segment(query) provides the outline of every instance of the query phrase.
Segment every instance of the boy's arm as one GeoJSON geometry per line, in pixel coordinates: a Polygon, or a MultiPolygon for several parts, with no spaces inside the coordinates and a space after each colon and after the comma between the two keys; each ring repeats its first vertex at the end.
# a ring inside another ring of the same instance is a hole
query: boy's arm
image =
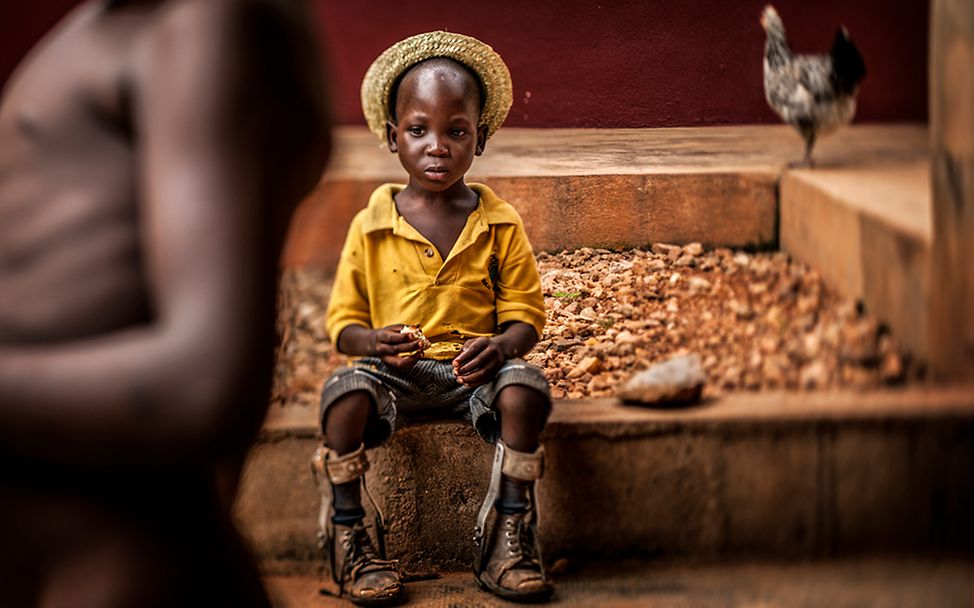
{"type": "Polygon", "coordinates": [[[459,382],[468,386],[477,386],[491,380],[506,360],[516,357],[522,357],[533,348],[539,339],[545,323],[544,301],[536,259],[521,224],[510,225],[504,237],[503,256],[496,284],[495,306],[500,333],[490,338],[476,338],[467,341],[453,363],[454,372],[459,382]]]}
{"type": "MultiPolygon", "coordinates": [[[[273,74],[258,56],[280,40],[248,36],[257,22],[210,7],[229,3],[191,3],[167,16],[168,20],[135,58],[134,114],[141,243],[148,290],[156,316],[150,324],[66,344],[0,348],[0,446],[4,451],[80,467],[172,467],[199,462],[200,457],[239,448],[255,431],[264,412],[272,346],[276,260],[291,207],[319,179],[328,144],[324,114],[311,98],[292,88],[284,95],[263,78],[273,74]]],[[[289,58],[314,63],[314,56],[293,56],[289,58]]]]}

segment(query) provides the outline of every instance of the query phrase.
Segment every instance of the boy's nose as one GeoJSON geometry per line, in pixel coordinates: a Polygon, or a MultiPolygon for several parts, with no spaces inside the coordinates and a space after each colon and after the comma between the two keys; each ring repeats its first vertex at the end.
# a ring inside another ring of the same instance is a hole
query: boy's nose
{"type": "Polygon", "coordinates": [[[448,151],[447,147],[438,140],[431,143],[427,150],[427,154],[431,156],[438,157],[443,157],[448,155],[448,151]]]}

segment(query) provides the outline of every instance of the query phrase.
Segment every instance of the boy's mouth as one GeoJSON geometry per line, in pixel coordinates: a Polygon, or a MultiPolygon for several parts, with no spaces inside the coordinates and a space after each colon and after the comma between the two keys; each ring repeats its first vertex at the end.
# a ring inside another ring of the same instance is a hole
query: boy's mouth
{"type": "Polygon", "coordinates": [[[449,174],[449,170],[443,166],[433,166],[425,169],[425,173],[432,179],[440,179],[444,178],[449,174]]]}

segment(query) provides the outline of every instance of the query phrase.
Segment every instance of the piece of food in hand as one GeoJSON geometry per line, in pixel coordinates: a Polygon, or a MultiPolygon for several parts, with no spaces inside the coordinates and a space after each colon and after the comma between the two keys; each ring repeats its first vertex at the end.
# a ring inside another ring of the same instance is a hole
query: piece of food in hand
{"type": "Polygon", "coordinates": [[[408,335],[410,338],[419,342],[419,350],[422,351],[427,349],[431,346],[431,342],[426,338],[421,328],[421,327],[413,325],[404,325],[400,331],[401,334],[408,335]]]}

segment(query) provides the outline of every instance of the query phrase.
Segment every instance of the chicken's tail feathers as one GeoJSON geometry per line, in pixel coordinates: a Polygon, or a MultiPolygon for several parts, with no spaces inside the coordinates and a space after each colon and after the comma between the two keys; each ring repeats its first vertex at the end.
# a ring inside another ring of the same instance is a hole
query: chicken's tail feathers
{"type": "Polygon", "coordinates": [[[861,54],[850,38],[847,29],[841,26],[837,32],[830,53],[833,65],[833,84],[836,91],[841,94],[848,94],[853,92],[866,73],[865,64],[861,54]]]}

